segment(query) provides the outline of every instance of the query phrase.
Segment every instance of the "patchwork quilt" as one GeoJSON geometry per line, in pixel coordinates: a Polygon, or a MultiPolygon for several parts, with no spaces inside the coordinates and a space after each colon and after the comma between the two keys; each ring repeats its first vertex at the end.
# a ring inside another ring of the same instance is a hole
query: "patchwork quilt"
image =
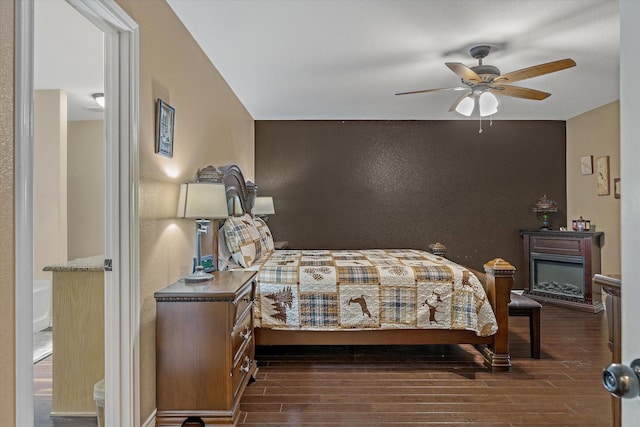
{"type": "Polygon", "coordinates": [[[254,308],[255,326],[276,329],[320,330],[401,328],[424,329],[454,329],[471,330],[480,336],[488,336],[497,332],[497,322],[484,290],[476,276],[463,267],[444,258],[419,250],[278,250],[254,263],[250,268],[258,270],[256,296],[254,308]]]}

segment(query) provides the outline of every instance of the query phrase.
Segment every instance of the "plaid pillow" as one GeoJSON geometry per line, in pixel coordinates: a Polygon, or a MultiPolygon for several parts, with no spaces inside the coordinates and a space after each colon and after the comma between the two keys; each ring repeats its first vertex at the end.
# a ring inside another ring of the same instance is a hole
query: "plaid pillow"
{"type": "Polygon", "coordinates": [[[240,217],[231,217],[226,220],[223,228],[228,248],[234,261],[243,267],[250,267],[256,259],[260,258],[262,252],[260,235],[250,215],[245,214],[240,217]]]}
{"type": "Polygon", "coordinates": [[[263,219],[259,218],[254,218],[254,223],[260,235],[261,245],[261,251],[263,256],[270,254],[275,250],[274,243],[272,235],[266,223],[263,219]]]}

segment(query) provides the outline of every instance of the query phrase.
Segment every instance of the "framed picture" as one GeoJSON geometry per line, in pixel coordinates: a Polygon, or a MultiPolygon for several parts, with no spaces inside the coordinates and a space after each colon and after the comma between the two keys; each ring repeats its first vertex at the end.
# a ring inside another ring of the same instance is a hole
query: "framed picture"
{"type": "Polygon", "coordinates": [[[173,141],[174,133],[175,109],[160,99],[157,99],[156,106],[156,137],[155,152],[163,156],[171,158],[173,155],[173,141]]]}
{"type": "Polygon", "coordinates": [[[621,183],[620,178],[615,178],[614,181],[614,196],[616,199],[620,199],[621,195],[621,183]]]}
{"type": "Polygon", "coordinates": [[[580,160],[581,170],[582,175],[589,175],[593,174],[593,156],[589,155],[590,156],[582,156],[580,160]]]}
{"type": "Polygon", "coordinates": [[[610,195],[609,169],[609,156],[603,156],[601,157],[597,157],[595,165],[596,181],[597,195],[610,195]]]}

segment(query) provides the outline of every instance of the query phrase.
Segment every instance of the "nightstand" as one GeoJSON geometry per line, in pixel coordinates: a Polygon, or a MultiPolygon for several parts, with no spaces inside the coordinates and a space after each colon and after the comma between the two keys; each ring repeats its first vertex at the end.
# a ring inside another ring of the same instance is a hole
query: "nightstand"
{"type": "Polygon", "coordinates": [[[252,311],[256,271],[215,271],[213,281],[190,283],[179,281],[155,293],[157,314],[156,325],[156,401],[157,407],[156,426],[181,426],[188,417],[200,419],[207,425],[236,425],[240,414],[239,405],[243,392],[256,373],[255,348],[252,311]]]}
{"type": "Polygon", "coordinates": [[[288,241],[278,241],[274,242],[274,247],[276,250],[280,250],[287,249],[288,247],[288,241]]]}

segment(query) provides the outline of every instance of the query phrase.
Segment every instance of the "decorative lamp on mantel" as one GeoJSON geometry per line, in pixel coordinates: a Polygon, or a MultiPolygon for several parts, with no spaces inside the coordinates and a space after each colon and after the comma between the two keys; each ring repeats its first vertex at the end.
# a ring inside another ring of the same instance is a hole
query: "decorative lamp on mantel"
{"type": "Polygon", "coordinates": [[[548,198],[546,194],[538,199],[533,208],[534,212],[541,215],[542,219],[542,225],[540,230],[550,230],[551,228],[549,217],[549,213],[554,213],[558,211],[556,202],[548,198]]]}
{"type": "Polygon", "coordinates": [[[217,263],[217,230],[218,232],[217,220],[229,217],[227,208],[226,191],[224,184],[208,183],[197,182],[181,184],[178,203],[177,217],[184,218],[196,219],[196,267],[194,273],[186,277],[184,281],[193,282],[211,280],[214,276],[205,272],[202,263],[201,246],[202,240],[201,235],[208,233],[209,225],[213,220],[214,253],[214,263],[217,263]]]}

